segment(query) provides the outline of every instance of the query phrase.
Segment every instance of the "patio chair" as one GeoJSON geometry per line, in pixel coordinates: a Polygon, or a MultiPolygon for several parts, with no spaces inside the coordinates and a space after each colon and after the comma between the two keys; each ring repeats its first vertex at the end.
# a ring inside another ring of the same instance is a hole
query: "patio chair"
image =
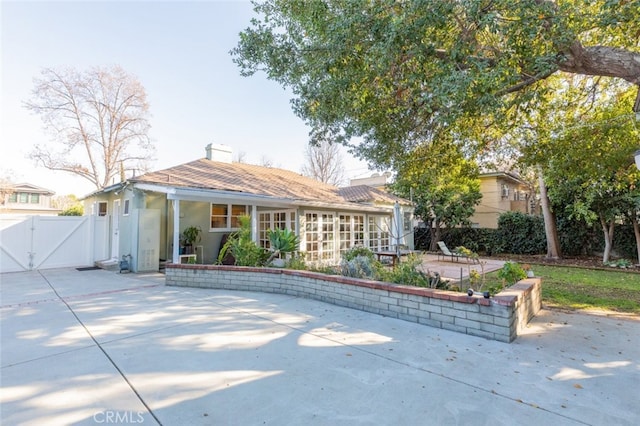
{"type": "Polygon", "coordinates": [[[453,262],[454,258],[456,262],[461,258],[465,259],[467,262],[471,261],[471,263],[479,263],[477,256],[475,257],[468,256],[467,254],[454,250],[453,252],[449,250],[445,243],[442,241],[437,242],[437,243],[441,251],[438,255],[438,261],[442,255],[443,258],[450,257],[453,262]]]}
{"type": "Polygon", "coordinates": [[[438,254],[438,259],[439,261],[442,256],[443,259],[450,258],[452,262],[453,260],[458,261],[459,257],[459,254],[451,252],[443,241],[438,241],[437,243],[439,247],[440,251],[438,254]]]}

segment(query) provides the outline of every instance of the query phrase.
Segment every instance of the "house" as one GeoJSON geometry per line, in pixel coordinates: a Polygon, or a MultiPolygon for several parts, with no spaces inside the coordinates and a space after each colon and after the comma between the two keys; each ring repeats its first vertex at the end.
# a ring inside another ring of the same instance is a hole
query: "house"
{"type": "Polygon", "coordinates": [[[365,185],[379,189],[383,191],[390,182],[391,172],[386,172],[382,174],[377,173],[373,173],[370,177],[359,178],[355,178],[350,180],[350,186],[356,186],[365,185]]]}
{"type": "Polygon", "coordinates": [[[497,228],[499,215],[506,212],[515,211],[526,213],[532,213],[532,189],[529,184],[513,173],[507,172],[489,172],[480,174],[480,190],[482,197],[480,204],[476,207],[474,215],[470,219],[474,228],[497,228]]]}
{"type": "Polygon", "coordinates": [[[52,197],[56,192],[28,183],[20,183],[18,184],[12,184],[2,187],[0,193],[0,214],[40,215],[58,215],[62,210],[51,207],[52,197]]]}
{"type": "Polygon", "coordinates": [[[268,246],[267,230],[277,228],[293,230],[300,238],[301,248],[309,262],[338,263],[341,253],[354,246],[363,245],[377,251],[390,249],[401,244],[413,248],[412,239],[402,235],[403,221],[412,214],[413,210],[409,202],[377,190],[340,189],[287,170],[232,162],[232,151],[226,146],[209,144],[206,148],[206,157],[190,162],[139,176],[111,186],[85,197],[85,213],[101,216],[109,216],[111,221],[109,236],[104,240],[112,259],[131,254],[132,271],[149,271],[158,270],[160,259],[175,262],[181,261],[179,234],[188,227],[195,226],[203,230],[195,251],[198,263],[215,263],[223,238],[238,228],[238,218],[243,215],[250,215],[254,241],[264,247],[268,246]]]}

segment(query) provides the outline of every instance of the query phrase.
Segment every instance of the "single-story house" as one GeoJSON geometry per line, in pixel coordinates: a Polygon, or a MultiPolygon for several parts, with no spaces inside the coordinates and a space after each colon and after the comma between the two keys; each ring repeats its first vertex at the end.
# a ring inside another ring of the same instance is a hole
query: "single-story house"
{"type": "Polygon", "coordinates": [[[291,229],[299,236],[307,261],[322,263],[338,263],[341,253],[355,246],[366,246],[375,251],[393,250],[397,245],[413,249],[413,234],[409,230],[414,210],[410,202],[375,188],[365,186],[338,188],[287,170],[233,162],[231,149],[225,146],[209,144],[206,148],[206,157],[190,162],[128,179],[84,197],[86,215],[110,216],[110,237],[104,240],[112,259],[119,259],[124,255],[131,255],[131,266],[133,271],[156,271],[162,261],[181,262],[180,233],[188,227],[194,226],[202,229],[201,240],[194,245],[197,263],[211,264],[216,261],[224,237],[238,228],[238,218],[243,215],[251,216],[253,240],[264,248],[268,246],[267,229],[291,229]]]}

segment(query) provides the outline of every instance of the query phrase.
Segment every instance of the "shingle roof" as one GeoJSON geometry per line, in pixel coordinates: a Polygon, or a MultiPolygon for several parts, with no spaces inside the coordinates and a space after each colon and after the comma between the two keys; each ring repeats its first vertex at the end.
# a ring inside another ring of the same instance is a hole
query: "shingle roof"
{"type": "Polygon", "coordinates": [[[229,191],[297,200],[321,200],[325,202],[337,202],[344,203],[345,199],[339,193],[338,188],[284,169],[266,167],[240,163],[229,163],[212,161],[204,158],[162,170],[148,173],[132,179],[132,182],[148,183],[181,187],[229,191]]]}
{"type": "Polygon", "coordinates": [[[338,193],[343,197],[345,201],[360,203],[377,203],[392,204],[397,201],[401,204],[408,204],[408,200],[398,197],[386,192],[367,185],[357,185],[341,188],[339,189],[338,193]]]}

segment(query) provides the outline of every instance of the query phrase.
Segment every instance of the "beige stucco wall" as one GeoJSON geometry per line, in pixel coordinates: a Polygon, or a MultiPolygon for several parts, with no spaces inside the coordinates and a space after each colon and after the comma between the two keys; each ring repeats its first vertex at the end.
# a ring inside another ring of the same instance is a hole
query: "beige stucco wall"
{"type": "Polygon", "coordinates": [[[520,211],[524,213],[528,213],[528,208],[527,201],[520,201],[514,200],[514,195],[515,191],[528,192],[530,188],[513,180],[498,176],[490,176],[484,177],[480,176],[480,190],[483,196],[474,214],[471,218],[474,227],[485,228],[497,228],[498,224],[498,218],[500,214],[511,211],[520,211]],[[502,185],[505,184],[509,186],[509,197],[502,197],[502,185]]]}

